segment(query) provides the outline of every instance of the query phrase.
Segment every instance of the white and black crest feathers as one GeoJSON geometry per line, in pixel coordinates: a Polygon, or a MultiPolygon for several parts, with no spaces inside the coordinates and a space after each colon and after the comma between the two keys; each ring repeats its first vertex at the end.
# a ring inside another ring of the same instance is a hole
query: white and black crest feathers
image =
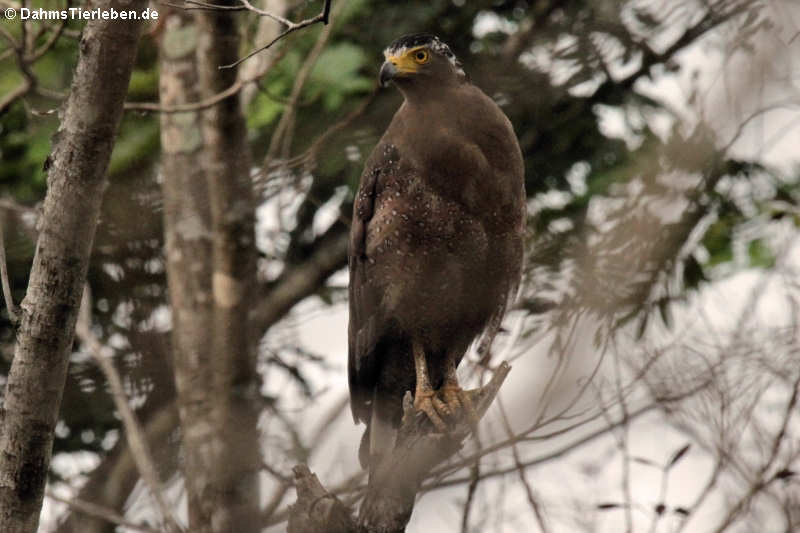
{"type": "Polygon", "coordinates": [[[440,40],[438,36],[428,33],[407,34],[396,40],[384,50],[384,55],[401,55],[408,50],[421,46],[427,46],[434,52],[448,59],[455,67],[460,74],[464,74],[461,63],[447,44],[440,40]]]}

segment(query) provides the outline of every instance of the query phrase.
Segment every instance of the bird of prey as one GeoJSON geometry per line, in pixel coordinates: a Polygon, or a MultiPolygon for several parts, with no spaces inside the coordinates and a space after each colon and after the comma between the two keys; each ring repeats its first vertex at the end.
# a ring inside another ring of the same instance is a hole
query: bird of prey
{"type": "Polygon", "coordinates": [[[525,205],[523,159],[512,125],[495,102],[470,82],[450,48],[433,34],[417,34],[400,37],[384,51],[385,61],[380,70],[381,86],[393,82],[405,99],[366,163],[355,198],[349,248],[349,351],[348,368],[351,408],[355,421],[367,424],[359,455],[364,468],[392,446],[402,415],[402,396],[413,390],[415,407],[425,412],[436,427],[443,432],[458,413],[475,413],[457,380],[456,369],[467,349],[481,335],[492,337],[496,333],[510,297],[516,292],[521,275],[525,205]]]}

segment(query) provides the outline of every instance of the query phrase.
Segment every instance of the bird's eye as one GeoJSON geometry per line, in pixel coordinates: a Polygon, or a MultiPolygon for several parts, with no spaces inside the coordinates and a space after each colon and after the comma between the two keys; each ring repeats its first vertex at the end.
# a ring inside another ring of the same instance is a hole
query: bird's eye
{"type": "Polygon", "coordinates": [[[414,53],[414,58],[416,62],[421,64],[426,63],[429,59],[430,58],[429,53],[425,50],[419,50],[414,53]]]}

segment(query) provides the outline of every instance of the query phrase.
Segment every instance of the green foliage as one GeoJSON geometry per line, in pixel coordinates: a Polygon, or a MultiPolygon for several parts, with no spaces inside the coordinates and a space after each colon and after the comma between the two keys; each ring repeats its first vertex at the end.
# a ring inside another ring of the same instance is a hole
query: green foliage
{"type": "Polygon", "coordinates": [[[157,97],[158,81],[158,72],[152,68],[147,69],[138,69],[133,71],[131,77],[128,90],[130,99],[135,100],[147,97],[157,97]]]}
{"type": "Polygon", "coordinates": [[[748,254],[751,267],[768,269],[773,267],[775,263],[775,257],[772,251],[764,241],[760,239],[755,239],[748,244],[748,254]]]}
{"type": "Polygon", "coordinates": [[[158,123],[152,117],[147,120],[136,119],[128,117],[123,121],[118,138],[113,150],[111,160],[109,164],[108,173],[112,175],[137,167],[150,160],[158,153],[159,143],[159,130],[158,123]]]}
{"type": "Polygon", "coordinates": [[[335,111],[341,107],[346,98],[367,92],[374,86],[375,82],[360,73],[367,63],[366,53],[358,46],[348,43],[339,43],[326,49],[321,55],[311,74],[307,92],[311,101],[321,97],[326,111],[335,111]]]}
{"type": "Polygon", "coordinates": [[[284,106],[273,98],[269,96],[262,90],[256,96],[250,107],[250,111],[247,116],[247,125],[249,129],[259,130],[272,123],[282,112],[284,106]]]}
{"type": "Polygon", "coordinates": [[[45,177],[42,166],[50,150],[49,129],[32,127],[24,106],[18,102],[11,107],[0,119],[0,153],[3,163],[0,167],[0,186],[5,194],[9,194],[23,202],[29,203],[42,197],[45,189],[45,177]]]}
{"type": "Polygon", "coordinates": [[[735,226],[735,219],[731,216],[727,216],[719,219],[708,229],[703,240],[703,244],[709,254],[709,258],[705,265],[711,267],[733,260],[732,239],[733,241],[733,230],[735,226]]]}

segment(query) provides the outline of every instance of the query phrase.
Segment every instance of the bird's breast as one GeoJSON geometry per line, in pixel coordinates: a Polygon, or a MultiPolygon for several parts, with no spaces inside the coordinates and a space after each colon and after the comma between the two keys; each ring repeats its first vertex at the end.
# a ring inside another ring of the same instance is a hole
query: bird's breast
{"type": "Polygon", "coordinates": [[[441,327],[449,323],[462,321],[480,323],[503,297],[502,270],[504,259],[508,254],[501,251],[508,246],[505,240],[488,234],[482,222],[457,201],[437,194],[421,176],[406,175],[403,180],[387,180],[375,197],[375,211],[369,225],[366,243],[366,269],[372,284],[381,292],[383,308],[408,329],[416,326],[441,327]]]}

